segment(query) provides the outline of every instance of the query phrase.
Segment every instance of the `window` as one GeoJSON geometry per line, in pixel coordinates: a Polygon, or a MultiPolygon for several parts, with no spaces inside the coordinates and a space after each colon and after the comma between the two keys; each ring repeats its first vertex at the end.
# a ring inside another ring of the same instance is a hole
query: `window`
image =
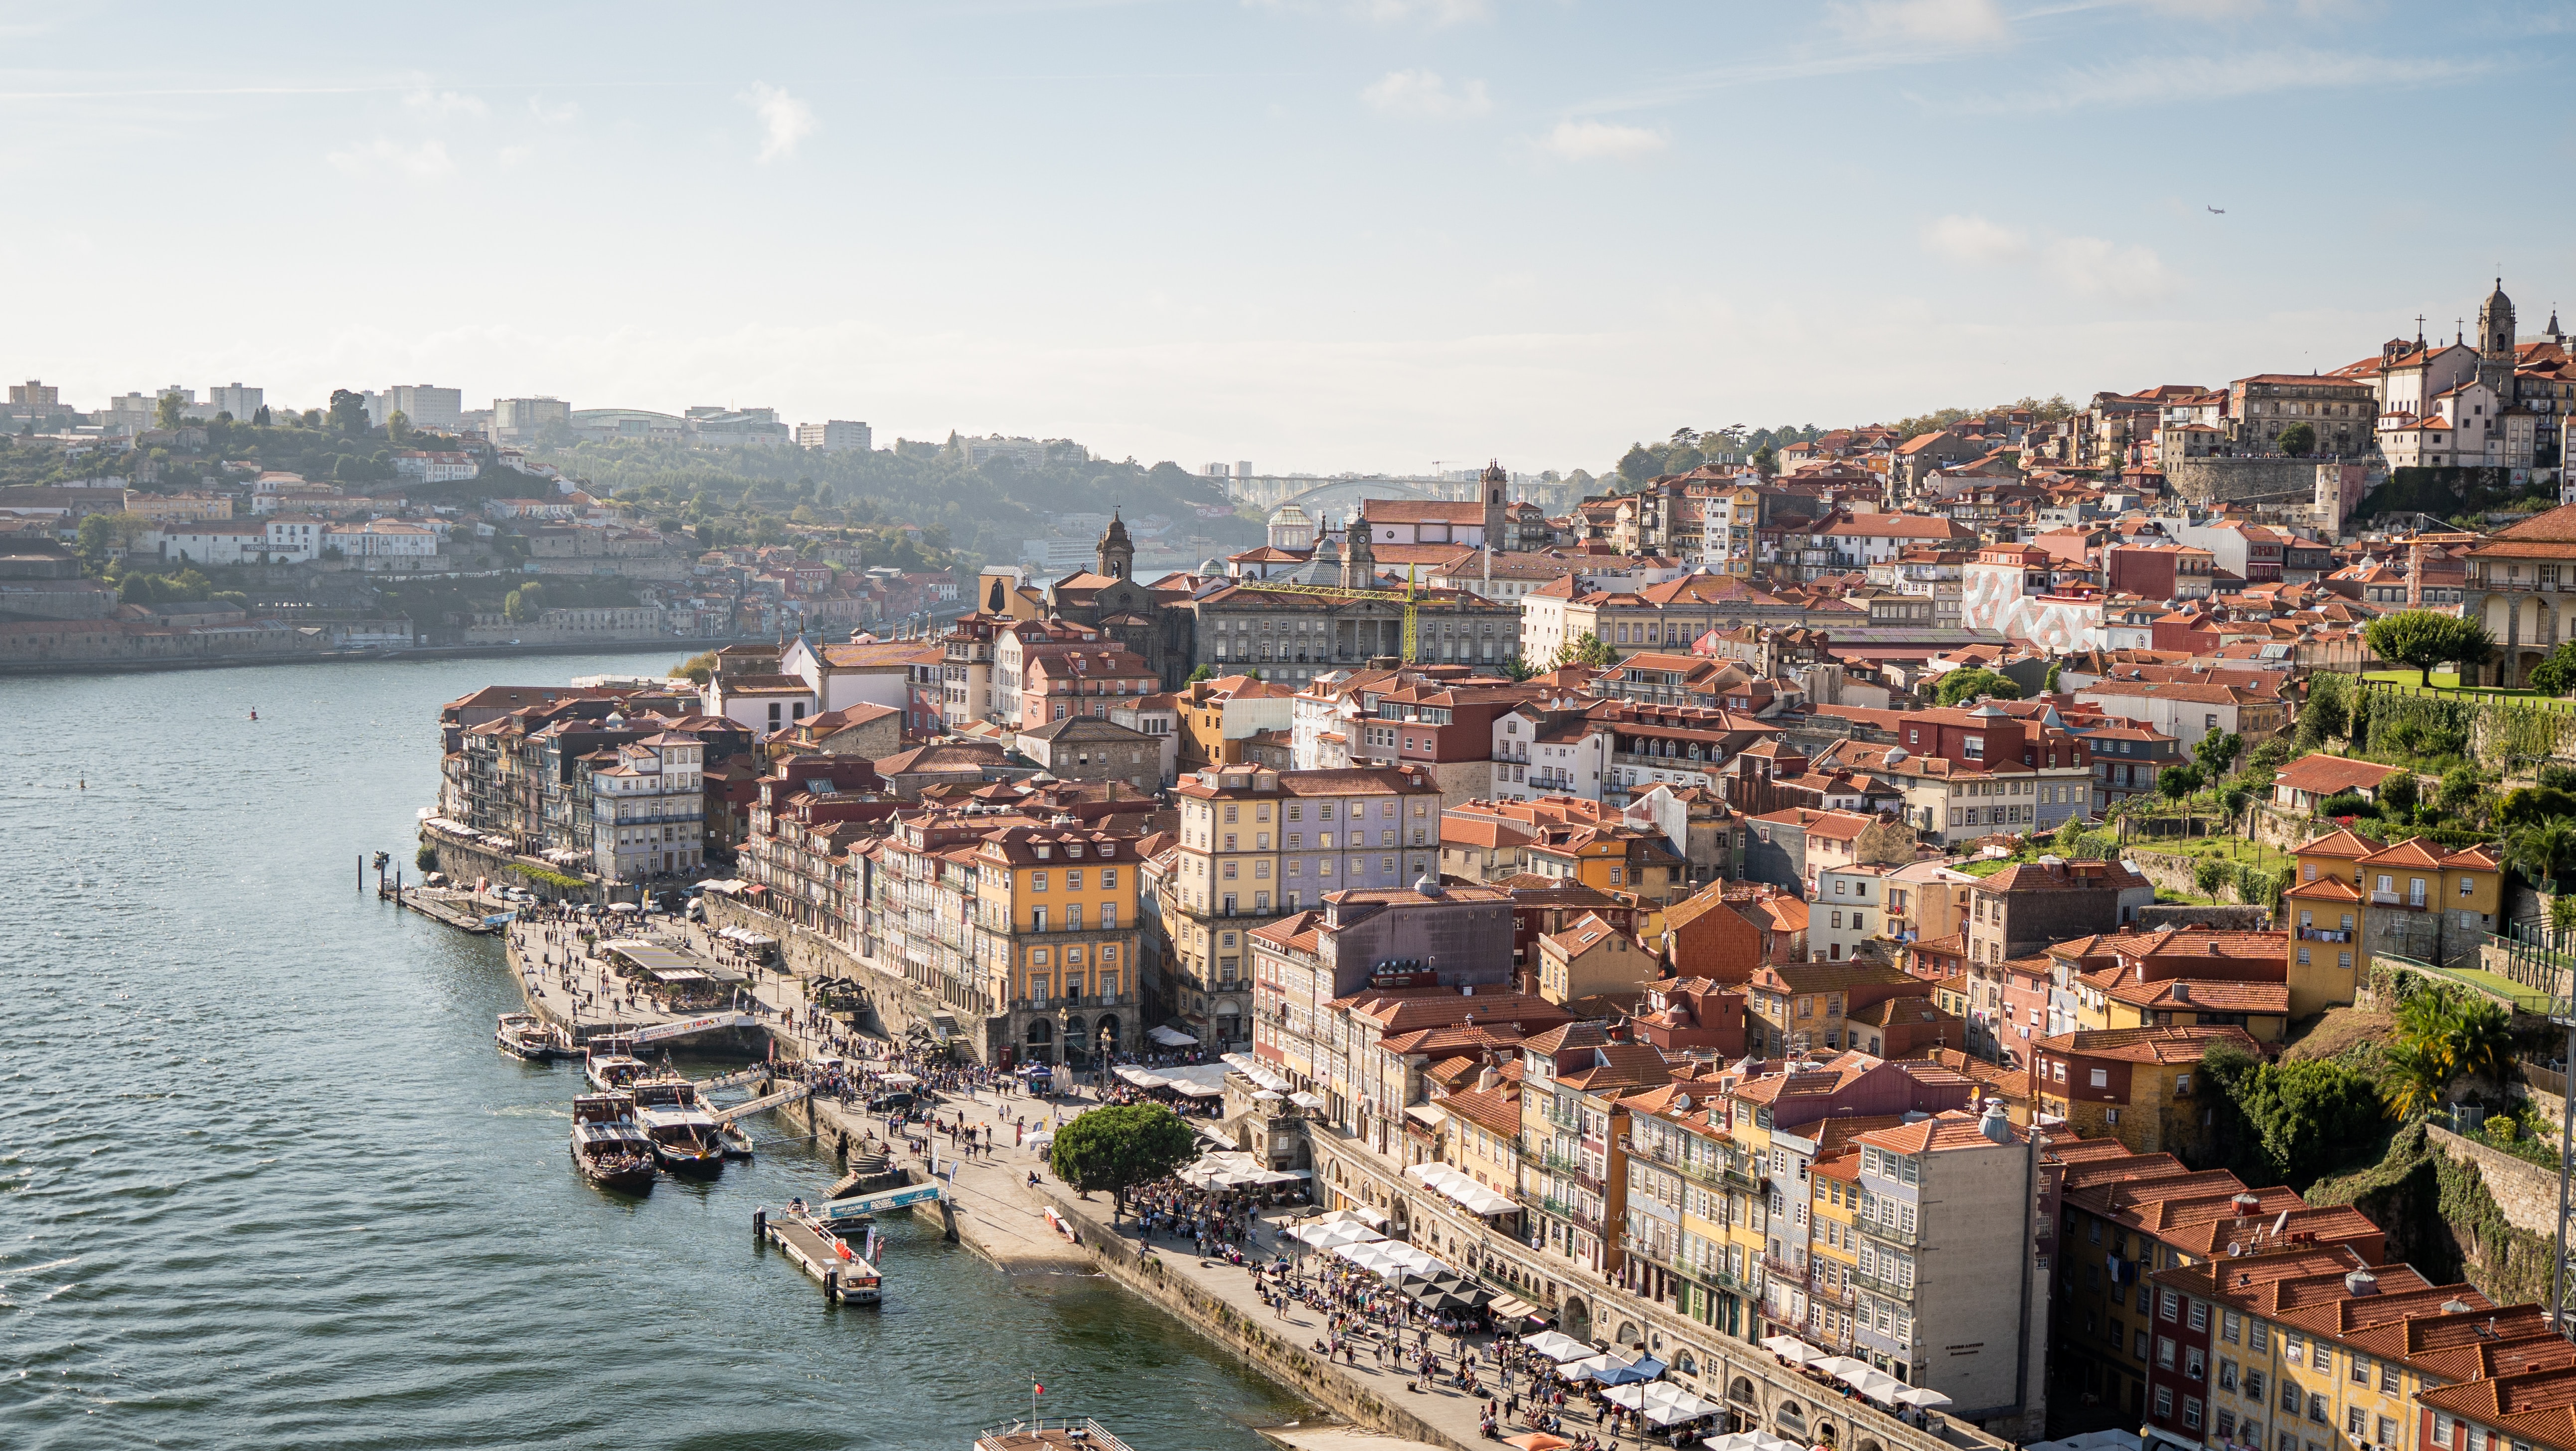
{"type": "Polygon", "coordinates": [[[2106,1088],[2108,1082],[2107,1069],[2096,1068],[2089,1071],[2089,1086],[2096,1088],[2106,1088]]]}
{"type": "Polygon", "coordinates": [[[2158,1386],[2154,1393],[2155,1415],[2159,1418],[2170,1418],[2173,1412],[2173,1397],[2169,1387],[2158,1386]]]}
{"type": "Polygon", "coordinates": [[[2180,1298],[2174,1291],[2166,1290],[2161,1293],[2159,1307],[2161,1318],[2170,1324],[2178,1319],[2180,1298]]]}
{"type": "Polygon", "coordinates": [[[2226,1311],[2221,1315],[2221,1338],[2231,1344],[2239,1342],[2242,1319],[2238,1312],[2226,1311]]]}
{"type": "Polygon", "coordinates": [[[2171,1338],[2159,1336],[2156,1340],[2156,1363],[2160,1368],[2171,1369],[2175,1364],[2175,1346],[2171,1338]]]}
{"type": "Polygon", "coordinates": [[[2233,1359],[2221,1358],[2218,1371],[2217,1384],[2221,1390],[2233,1393],[2238,1389],[2238,1365],[2233,1359]]]}

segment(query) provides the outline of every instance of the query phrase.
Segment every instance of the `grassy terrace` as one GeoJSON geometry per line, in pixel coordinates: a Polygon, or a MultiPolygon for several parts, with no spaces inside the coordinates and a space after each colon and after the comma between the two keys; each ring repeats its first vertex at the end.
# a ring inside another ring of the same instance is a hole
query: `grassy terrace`
{"type": "Polygon", "coordinates": [[[2398,669],[2363,672],[2363,678],[2370,682],[2399,688],[2407,693],[2433,697],[2484,698],[2521,701],[2563,711],[2576,711],[2576,700],[2546,696],[2525,688],[2484,687],[2462,687],[2456,671],[2435,671],[2429,677],[2429,684],[2419,684],[2417,671],[2398,669]]]}

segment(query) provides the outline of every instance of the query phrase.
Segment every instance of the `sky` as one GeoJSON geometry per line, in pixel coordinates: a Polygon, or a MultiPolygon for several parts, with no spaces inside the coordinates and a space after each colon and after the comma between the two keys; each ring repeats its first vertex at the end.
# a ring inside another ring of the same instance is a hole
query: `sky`
{"type": "Polygon", "coordinates": [[[787,421],[868,420],[881,444],[958,432],[1078,438],[1100,455],[1289,471],[1607,468],[1631,441],[1695,427],[1861,424],[1946,407],[2337,366],[2473,311],[2499,271],[2531,335],[2570,286],[2573,3],[2404,5],[2360,0],[1860,0],[1774,4],[1473,0],[948,0],[937,3],[153,7],[61,1],[0,7],[1,375],[59,384],[74,407],[166,385],[257,384],[274,402],[319,407],[333,387],[460,386],[469,402],[545,393],[585,407],[771,406],[787,421]]]}

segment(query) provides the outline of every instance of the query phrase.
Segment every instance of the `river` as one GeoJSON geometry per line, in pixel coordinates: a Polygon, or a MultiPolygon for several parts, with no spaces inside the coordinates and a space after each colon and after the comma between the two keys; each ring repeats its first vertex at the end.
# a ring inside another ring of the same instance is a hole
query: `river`
{"type": "Polygon", "coordinates": [[[437,706],[480,686],[666,668],[670,651],[650,655],[286,666],[146,675],[0,679],[1,898],[10,916],[0,967],[0,1447],[967,1448],[976,1429],[1026,1413],[1036,1382],[1047,1414],[1093,1414],[1141,1451],[1249,1451],[1264,1444],[1249,1428],[1300,1414],[1288,1395],[1147,1305],[1090,1276],[1013,1277],[910,1220],[891,1227],[884,1306],[826,1309],[814,1284],[751,1238],[750,1210],[828,1185],[834,1170],[800,1145],[776,1145],[705,1186],[666,1180],[637,1203],[597,1194],[571,1173],[564,1144],[576,1070],[506,1059],[490,1037],[495,1014],[519,1005],[498,946],[379,903],[355,885],[359,852],[412,853],[411,821],[438,785],[437,706]]]}

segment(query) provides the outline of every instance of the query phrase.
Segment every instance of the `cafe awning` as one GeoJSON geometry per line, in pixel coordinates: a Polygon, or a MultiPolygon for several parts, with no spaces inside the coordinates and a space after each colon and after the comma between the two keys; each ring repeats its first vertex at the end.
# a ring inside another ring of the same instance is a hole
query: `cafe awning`
{"type": "Polygon", "coordinates": [[[1167,1026],[1157,1026],[1148,1031],[1147,1037],[1158,1044],[1175,1047],[1195,1045],[1198,1041],[1196,1037],[1183,1031],[1167,1026]]]}

